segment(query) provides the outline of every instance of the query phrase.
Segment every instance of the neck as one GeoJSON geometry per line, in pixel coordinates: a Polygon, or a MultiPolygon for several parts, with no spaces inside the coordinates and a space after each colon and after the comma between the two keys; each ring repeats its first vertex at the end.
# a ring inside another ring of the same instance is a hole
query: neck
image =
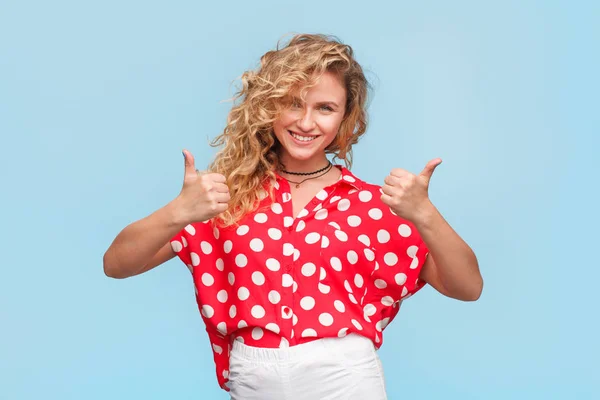
{"type": "Polygon", "coordinates": [[[316,171],[325,167],[329,164],[329,160],[324,156],[316,160],[298,160],[282,159],[281,161],[286,171],[300,173],[308,173],[316,171]]]}

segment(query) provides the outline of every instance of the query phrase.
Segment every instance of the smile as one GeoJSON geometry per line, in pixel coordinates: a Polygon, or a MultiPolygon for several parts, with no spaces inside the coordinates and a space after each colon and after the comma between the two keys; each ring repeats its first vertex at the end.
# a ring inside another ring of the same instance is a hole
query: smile
{"type": "Polygon", "coordinates": [[[291,136],[300,141],[307,142],[315,140],[318,137],[316,136],[302,136],[297,134],[293,132],[288,130],[288,132],[291,136]]]}

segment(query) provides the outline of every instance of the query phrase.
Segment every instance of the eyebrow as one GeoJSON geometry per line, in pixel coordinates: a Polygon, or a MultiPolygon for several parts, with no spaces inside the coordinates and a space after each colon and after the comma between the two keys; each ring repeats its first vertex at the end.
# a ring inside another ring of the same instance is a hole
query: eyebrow
{"type": "Polygon", "coordinates": [[[338,107],[339,107],[337,103],[333,101],[324,101],[322,102],[318,102],[317,105],[332,105],[337,108],[338,107]]]}

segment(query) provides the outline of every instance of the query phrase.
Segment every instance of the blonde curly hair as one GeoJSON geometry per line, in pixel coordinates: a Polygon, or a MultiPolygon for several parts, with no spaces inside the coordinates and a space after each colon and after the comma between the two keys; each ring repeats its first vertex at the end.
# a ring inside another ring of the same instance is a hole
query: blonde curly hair
{"type": "MultiPolygon", "coordinates": [[[[244,215],[257,209],[261,200],[267,194],[264,190],[266,180],[275,178],[275,169],[282,167],[278,156],[279,142],[273,132],[273,123],[284,109],[290,106],[292,99],[291,94],[298,92],[303,99],[308,90],[324,72],[336,74],[346,89],[347,99],[344,118],[334,141],[326,148],[326,153],[334,155],[334,159],[343,159],[347,168],[352,166],[352,147],[365,132],[367,127],[367,97],[370,86],[361,67],[354,58],[353,49],[332,36],[317,34],[299,34],[294,36],[283,47],[281,39],[275,50],[269,51],[261,57],[260,66],[257,71],[246,71],[241,77],[242,86],[232,100],[240,101],[231,108],[224,131],[211,142],[212,147],[223,146],[209,166],[209,170],[224,175],[227,179],[231,197],[228,210],[218,216],[216,221],[219,225],[228,226],[236,224],[244,215]]],[[[273,196],[272,187],[268,195],[273,196]]]]}

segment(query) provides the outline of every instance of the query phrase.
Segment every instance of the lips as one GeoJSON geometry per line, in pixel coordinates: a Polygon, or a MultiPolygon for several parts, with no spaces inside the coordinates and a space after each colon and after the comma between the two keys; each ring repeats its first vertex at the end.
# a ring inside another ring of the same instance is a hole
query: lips
{"type": "Polygon", "coordinates": [[[291,136],[298,141],[303,142],[310,142],[314,140],[319,136],[317,135],[302,135],[289,130],[288,131],[288,132],[290,135],[291,136]]]}

